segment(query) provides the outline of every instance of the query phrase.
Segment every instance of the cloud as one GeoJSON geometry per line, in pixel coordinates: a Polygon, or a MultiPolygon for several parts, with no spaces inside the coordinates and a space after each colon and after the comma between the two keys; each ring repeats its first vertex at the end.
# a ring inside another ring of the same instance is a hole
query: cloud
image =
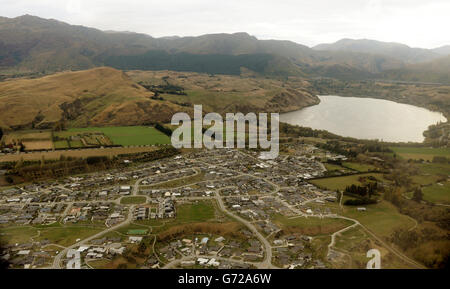
{"type": "Polygon", "coordinates": [[[53,18],[73,24],[89,26],[105,30],[132,31],[146,33],[156,37],[173,35],[190,36],[221,32],[229,33],[244,31],[263,39],[287,39],[310,46],[325,42],[333,42],[343,38],[366,38],[404,43],[410,46],[432,48],[450,43],[448,10],[450,12],[450,2],[446,0],[424,1],[420,0],[348,0],[344,1],[328,0],[307,1],[303,0],[231,0],[223,1],[201,0],[98,0],[94,1],[90,0],[1,0],[2,16],[13,17],[25,14],[30,14],[46,18],[53,18]]]}

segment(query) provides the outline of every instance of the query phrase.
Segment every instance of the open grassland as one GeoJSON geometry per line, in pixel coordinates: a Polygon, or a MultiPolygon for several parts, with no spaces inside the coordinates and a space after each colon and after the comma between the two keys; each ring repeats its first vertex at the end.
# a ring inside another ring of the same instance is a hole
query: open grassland
{"type": "Polygon", "coordinates": [[[226,112],[235,112],[240,111],[245,113],[251,111],[256,112],[269,109],[272,111],[290,111],[299,109],[305,106],[317,103],[317,98],[309,92],[310,85],[307,81],[300,79],[291,79],[287,81],[254,77],[247,77],[224,75],[213,75],[202,73],[185,72],[163,71],[130,71],[126,73],[135,81],[144,85],[153,86],[157,85],[162,86],[172,85],[171,86],[181,87],[186,95],[178,94],[161,93],[159,96],[166,100],[178,104],[186,104],[190,106],[196,104],[203,104],[203,111],[226,112]]]}
{"type": "Polygon", "coordinates": [[[177,207],[177,222],[198,222],[207,221],[215,218],[215,208],[211,202],[207,201],[200,201],[195,203],[189,204],[183,204],[177,207]]]}
{"type": "Polygon", "coordinates": [[[442,177],[435,175],[415,175],[411,177],[411,178],[414,183],[420,185],[430,185],[435,183],[442,178],[442,177]]]}
{"type": "Polygon", "coordinates": [[[335,248],[340,252],[344,252],[346,256],[343,260],[339,260],[334,265],[339,268],[365,269],[366,265],[369,260],[366,256],[368,250],[374,248],[379,250],[381,254],[381,268],[386,269],[411,268],[410,265],[404,262],[395,255],[391,253],[378,242],[374,240],[360,227],[356,227],[348,230],[336,236],[335,248]]]}
{"type": "Polygon", "coordinates": [[[111,260],[107,259],[95,259],[87,261],[86,260],[86,264],[94,269],[102,269],[106,267],[107,265],[111,263],[111,260]]]}
{"type": "Polygon", "coordinates": [[[147,186],[142,186],[142,188],[163,189],[174,188],[183,186],[203,181],[204,179],[204,172],[203,174],[202,172],[192,176],[189,176],[178,179],[168,181],[158,184],[147,186]]]}
{"type": "Polygon", "coordinates": [[[438,183],[428,186],[422,188],[423,194],[423,199],[425,200],[433,203],[450,204],[450,181],[445,181],[447,182],[438,183]]]}
{"type": "Polygon", "coordinates": [[[360,179],[365,178],[371,176],[379,180],[384,180],[383,175],[378,173],[369,173],[367,174],[362,174],[346,176],[325,178],[312,180],[309,181],[309,182],[319,187],[328,189],[329,190],[344,190],[348,186],[353,184],[357,185],[361,185],[360,179]]]}
{"type": "Polygon", "coordinates": [[[274,222],[282,227],[282,230],[286,233],[291,233],[295,232],[313,236],[318,235],[331,234],[353,224],[353,222],[343,219],[324,218],[310,217],[288,217],[281,215],[274,215],[274,222]]]}
{"type": "Polygon", "coordinates": [[[66,150],[60,151],[42,152],[24,153],[16,154],[12,154],[0,156],[0,162],[14,162],[19,161],[22,159],[25,161],[39,161],[43,157],[47,160],[52,160],[59,159],[63,155],[66,157],[71,157],[84,158],[92,156],[114,156],[122,154],[128,154],[146,152],[153,151],[159,149],[156,147],[116,147],[112,148],[100,148],[88,149],[66,150]]]}
{"type": "Polygon", "coordinates": [[[146,197],[138,196],[131,196],[127,197],[122,197],[120,201],[121,204],[141,204],[146,202],[146,197]]]}
{"type": "Polygon", "coordinates": [[[72,128],[67,131],[70,133],[97,132],[103,133],[112,141],[114,145],[130,146],[135,145],[143,145],[166,144],[170,144],[170,138],[164,134],[152,127],[142,126],[119,126],[117,127],[99,127],[77,128],[72,128]]]}
{"type": "Polygon", "coordinates": [[[33,227],[29,226],[3,226],[1,227],[0,228],[0,240],[6,244],[15,245],[13,244],[19,243],[23,243],[30,242],[30,241],[33,236],[37,236],[37,229],[33,227]]]}
{"type": "Polygon", "coordinates": [[[150,98],[154,94],[137,84],[121,71],[105,67],[100,67],[83,71],[68,71],[33,79],[16,79],[0,82],[0,126],[5,129],[16,129],[20,127],[36,127],[41,128],[51,126],[61,120],[66,110],[75,117],[65,124],[70,127],[129,125],[140,125],[151,122],[159,121],[164,122],[169,121],[175,111],[184,111],[184,108],[173,103],[154,100],[150,98]]]}
{"type": "Polygon", "coordinates": [[[13,141],[17,141],[38,140],[51,140],[51,131],[49,130],[21,130],[17,131],[11,131],[5,134],[2,139],[6,144],[12,143],[13,141]]]}
{"type": "Polygon", "coordinates": [[[61,225],[57,223],[51,225],[33,226],[25,226],[3,227],[0,228],[1,236],[1,240],[7,244],[23,243],[35,241],[48,240],[53,244],[57,244],[63,246],[68,246],[75,243],[76,239],[83,239],[88,237],[103,230],[101,227],[95,227],[91,225],[61,225]]]}
{"type": "Polygon", "coordinates": [[[432,160],[434,156],[443,156],[450,157],[450,148],[441,148],[421,147],[390,147],[391,151],[392,150],[403,159],[426,160],[430,161],[432,160]]]}
{"type": "Polygon", "coordinates": [[[343,165],[343,166],[360,172],[364,172],[371,171],[376,169],[376,167],[372,165],[360,163],[350,162],[345,162],[341,164],[343,165]]]}
{"type": "Polygon", "coordinates": [[[68,246],[76,242],[77,239],[84,239],[99,232],[103,230],[103,228],[100,228],[88,226],[83,226],[65,226],[58,228],[51,228],[40,230],[40,234],[37,240],[41,240],[48,239],[52,243],[57,244],[63,246],[68,246]]]}
{"type": "Polygon", "coordinates": [[[55,141],[54,144],[54,148],[57,149],[66,149],[70,148],[69,142],[66,140],[62,140],[64,141],[55,141]]]}
{"type": "Polygon", "coordinates": [[[439,182],[444,183],[450,175],[450,164],[434,163],[420,163],[422,164],[417,164],[418,170],[417,174],[413,175],[411,178],[414,183],[420,185],[425,186],[434,185],[439,182]]]}
{"type": "Polygon", "coordinates": [[[420,172],[424,174],[441,175],[446,176],[450,175],[450,164],[434,163],[422,163],[424,164],[419,164],[419,168],[420,172]]]}
{"type": "MultiPolygon", "coordinates": [[[[212,226],[213,227],[217,225],[218,220],[218,214],[216,211],[216,204],[211,201],[196,201],[196,202],[180,204],[176,206],[176,217],[168,219],[154,219],[135,221],[134,223],[119,229],[118,231],[124,234],[133,229],[141,229],[152,228],[151,233],[157,233],[167,231],[174,227],[179,228],[176,230],[183,228],[188,225],[204,227],[212,226]]],[[[222,217],[221,221],[231,221],[222,217]]]]}
{"type": "Polygon", "coordinates": [[[357,207],[347,206],[344,207],[344,215],[357,220],[363,225],[378,236],[385,238],[390,237],[391,233],[397,228],[403,228],[408,229],[414,227],[415,223],[412,219],[405,215],[402,215],[394,205],[385,201],[381,201],[376,204],[366,205],[366,211],[358,211],[357,207]]]}
{"type": "Polygon", "coordinates": [[[17,144],[22,141],[26,151],[39,150],[49,150],[53,149],[52,134],[51,130],[23,130],[19,131],[12,131],[8,132],[3,136],[2,140],[6,145],[17,144]]]}
{"type": "Polygon", "coordinates": [[[328,172],[329,171],[334,171],[347,170],[344,167],[337,165],[329,163],[324,163],[324,165],[328,172]]]}
{"type": "Polygon", "coordinates": [[[50,140],[36,140],[32,141],[23,141],[23,145],[24,145],[26,151],[41,150],[49,150],[53,149],[53,142],[50,140]]]}

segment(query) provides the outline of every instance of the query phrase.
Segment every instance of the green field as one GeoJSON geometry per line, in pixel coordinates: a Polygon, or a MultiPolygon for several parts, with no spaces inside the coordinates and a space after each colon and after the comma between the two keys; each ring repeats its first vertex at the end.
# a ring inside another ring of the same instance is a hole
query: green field
{"type": "Polygon", "coordinates": [[[281,215],[274,215],[274,221],[284,226],[292,226],[311,227],[326,226],[331,224],[335,225],[336,224],[342,225],[344,227],[348,226],[353,224],[353,222],[343,219],[310,217],[297,217],[291,218],[281,215]]]}
{"type": "Polygon", "coordinates": [[[325,167],[327,170],[328,171],[334,171],[345,170],[345,168],[341,166],[329,163],[323,163],[325,167]]]}
{"type": "Polygon", "coordinates": [[[317,186],[325,188],[329,190],[343,190],[348,186],[352,185],[353,184],[358,185],[362,185],[358,178],[372,176],[376,178],[378,180],[383,180],[383,176],[382,174],[374,173],[369,173],[367,174],[361,174],[346,176],[339,177],[321,178],[323,179],[310,180],[309,182],[317,186]]]}
{"type": "Polygon", "coordinates": [[[386,269],[411,268],[408,264],[404,263],[400,258],[390,252],[379,244],[360,227],[358,226],[342,233],[336,236],[336,241],[335,246],[338,250],[343,251],[351,257],[351,262],[346,264],[344,267],[342,265],[338,268],[355,268],[364,269],[369,259],[366,257],[367,251],[367,246],[379,250],[381,254],[381,268],[386,269]]]}
{"type": "Polygon", "coordinates": [[[71,149],[72,148],[80,148],[84,147],[83,143],[80,141],[69,141],[71,149]]]}
{"type": "Polygon", "coordinates": [[[167,219],[154,219],[142,220],[134,221],[134,224],[120,228],[118,231],[125,234],[130,230],[135,229],[141,229],[146,226],[152,227],[152,233],[161,232],[170,228],[170,227],[192,223],[206,222],[214,220],[216,217],[215,207],[212,201],[199,201],[194,203],[187,203],[181,204],[176,206],[176,217],[167,219]]]}
{"type": "Polygon", "coordinates": [[[67,131],[68,133],[79,132],[101,132],[107,136],[115,145],[129,146],[136,145],[143,145],[166,144],[170,144],[170,138],[164,134],[152,127],[142,126],[122,126],[120,127],[99,127],[77,128],[72,128],[67,131]]]}
{"type": "Polygon", "coordinates": [[[423,190],[423,199],[430,202],[435,203],[450,204],[450,182],[444,182],[442,183],[437,183],[430,186],[423,187],[422,192],[423,190]]]}
{"type": "Polygon", "coordinates": [[[1,241],[7,244],[25,243],[30,241],[32,236],[37,236],[37,229],[33,227],[29,226],[18,226],[14,227],[1,227],[0,230],[1,235],[0,238],[1,241]]]}
{"type": "Polygon", "coordinates": [[[419,169],[422,173],[426,174],[441,175],[450,175],[450,164],[434,163],[422,163],[424,164],[419,164],[419,169]]]}
{"type": "Polygon", "coordinates": [[[436,183],[441,178],[440,176],[432,175],[415,175],[411,177],[411,178],[414,183],[422,185],[428,185],[436,183]]]}
{"type": "Polygon", "coordinates": [[[178,179],[168,181],[158,184],[147,186],[143,186],[143,188],[156,188],[161,189],[174,188],[183,186],[203,181],[204,179],[204,174],[205,173],[201,172],[197,174],[192,176],[189,176],[178,179]]]}
{"type": "Polygon", "coordinates": [[[364,172],[371,171],[376,169],[376,167],[372,166],[373,165],[359,163],[349,162],[346,162],[342,163],[343,166],[360,172],[364,172]]]}
{"type": "Polygon", "coordinates": [[[84,239],[90,236],[103,230],[104,229],[84,226],[69,226],[71,227],[49,228],[41,231],[40,229],[41,233],[37,240],[42,240],[47,239],[51,242],[63,246],[68,246],[74,243],[78,239],[84,239]]]}
{"type": "Polygon", "coordinates": [[[121,204],[138,204],[145,203],[146,201],[146,197],[138,196],[130,196],[128,197],[122,197],[120,201],[121,204]]]}
{"type": "Polygon", "coordinates": [[[210,201],[198,201],[197,203],[187,204],[183,204],[177,207],[177,222],[198,222],[207,221],[215,218],[215,209],[213,205],[210,201]]]}
{"type": "Polygon", "coordinates": [[[418,160],[420,159],[427,160],[431,161],[432,160],[434,156],[443,156],[450,157],[450,148],[439,148],[419,147],[390,147],[390,149],[394,151],[396,154],[405,159],[414,159],[418,160]]]}
{"type": "Polygon", "coordinates": [[[9,227],[1,228],[0,231],[2,234],[1,240],[8,244],[22,243],[31,242],[32,240],[37,241],[47,239],[52,243],[64,246],[68,246],[75,243],[76,239],[83,239],[103,230],[100,228],[89,226],[63,226],[57,223],[56,224],[39,226],[27,226],[9,227]]]}
{"type": "Polygon", "coordinates": [[[445,180],[450,174],[450,164],[434,163],[423,163],[417,164],[419,171],[419,173],[411,177],[414,183],[422,185],[431,185],[436,183],[444,179],[445,180]]]}
{"type": "Polygon", "coordinates": [[[69,145],[67,140],[62,140],[64,141],[54,141],[54,145],[55,149],[65,149],[69,148],[69,145]]]}
{"type": "MultiPolygon", "coordinates": [[[[395,229],[401,227],[407,229],[412,228],[416,223],[406,215],[402,215],[394,205],[385,201],[382,201],[378,203],[364,206],[368,210],[363,212],[357,211],[357,207],[344,207],[344,215],[357,220],[363,225],[378,236],[385,237],[389,237],[395,229]]],[[[344,197],[345,200],[348,197],[344,197]]]]}
{"type": "Polygon", "coordinates": [[[127,231],[127,234],[130,235],[146,235],[148,231],[147,229],[131,229],[127,231]]]}

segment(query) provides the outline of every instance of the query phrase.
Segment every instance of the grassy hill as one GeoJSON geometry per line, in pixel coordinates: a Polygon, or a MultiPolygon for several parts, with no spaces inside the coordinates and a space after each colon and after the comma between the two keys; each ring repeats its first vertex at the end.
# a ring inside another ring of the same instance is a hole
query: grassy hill
{"type": "Polygon", "coordinates": [[[151,99],[153,93],[138,85],[122,72],[111,68],[102,67],[89,70],[74,72],[64,72],[35,79],[17,79],[0,82],[0,126],[7,129],[30,128],[46,128],[51,127],[61,119],[65,119],[68,126],[76,126],[137,125],[157,121],[169,121],[174,111],[183,111],[182,107],[169,102],[163,102],[151,99]]]}
{"type": "Polygon", "coordinates": [[[147,87],[154,86],[165,86],[178,87],[183,90],[183,93],[172,93],[169,91],[163,91],[157,96],[167,101],[186,106],[191,107],[196,104],[203,104],[203,111],[211,111],[220,113],[233,112],[283,112],[295,110],[318,103],[318,99],[315,95],[310,83],[300,78],[292,77],[285,81],[258,77],[243,77],[228,75],[210,75],[202,73],[167,71],[130,71],[126,73],[135,81],[147,87]]]}
{"type": "Polygon", "coordinates": [[[77,72],[68,71],[33,79],[19,78],[0,82],[0,127],[10,130],[37,128],[52,128],[62,123],[67,127],[110,126],[142,125],[158,122],[170,122],[172,115],[179,111],[192,112],[193,105],[202,103],[204,112],[282,112],[294,110],[317,103],[318,99],[314,94],[310,83],[300,78],[291,78],[287,80],[279,80],[255,77],[248,71],[249,77],[226,75],[213,75],[202,73],[166,71],[130,71],[126,73],[112,68],[101,67],[77,72]],[[183,90],[183,94],[178,94],[164,88],[170,86],[183,90]],[[160,86],[159,90],[151,89],[160,86]]]}

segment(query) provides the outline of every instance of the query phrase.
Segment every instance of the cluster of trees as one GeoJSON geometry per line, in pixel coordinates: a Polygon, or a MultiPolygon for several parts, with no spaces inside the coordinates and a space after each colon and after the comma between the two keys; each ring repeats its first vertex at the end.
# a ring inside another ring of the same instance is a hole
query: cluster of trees
{"type": "Polygon", "coordinates": [[[27,164],[20,160],[15,164],[14,168],[10,169],[7,173],[9,177],[14,176],[19,176],[29,181],[42,179],[63,177],[64,176],[74,174],[85,173],[113,168],[119,165],[114,160],[107,157],[89,157],[85,159],[77,158],[62,158],[57,161],[46,161],[43,157],[40,162],[35,162],[31,164],[27,164]]]}
{"type": "Polygon", "coordinates": [[[104,64],[122,70],[163,70],[186,71],[214,74],[219,74],[240,75],[241,71],[241,67],[245,67],[253,71],[260,73],[264,73],[268,67],[270,62],[275,58],[270,54],[245,54],[237,55],[215,54],[200,54],[180,53],[170,54],[165,51],[150,51],[139,55],[129,55],[111,56],[105,59],[104,64]]]}
{"type": "Polygon", "coordinates": [[[370,197],[377,193],[378,186],[377,182],[369,182],[366,186],[361,186],[353,184],[351,186],[347,186],[344,191],[344,194],[349,195],[351,195],[361,197],[365,197],[372,198],[370,197]]]}
{"type": "Polygon", "coordinates": [[[359,153],[374,152],[379,152],[383,153],[388,152],[392,152],[387,143],[383,143],[376,140],[360,140],[353,138],[339,136],[324,130],[317,130],[307,127],[296,126],[284,123],[280,123],[280,133],[290,136],[303,137],[318,137],[329,140],[325,143],[317,144],[320,148],[331,151],[335,153],[351,157],[356,157],[359,153]]]}
{"type": "Polygon", "coordinates": [[[117,157],[121,159],[126,159],[134,161],[143,162],[147,162],[165,158],[174,156],[180,153],[181,152],[177,149],[171,146],[167,146],[160,149],[153,151],[141,153],[126,154],[122,154],[117,157]]]}
{"type": "Polygon", "coordinates": [[[399,187],[395,187],[385,190],[383,197],[385,200],[390,202],[395,205],[395,206],[400,207],[402,202],[402,198],[401,191],[399,187]]]}
{"type": "Polygon", "coordinates": [[[364,198],[360,198],[362,199],[349,199],[344,202],[344,205],[351,206],[358,206],[371,204],[375,204],[377,201],[374,199],[364,198]]]}
{"type": "Polygon", "coordinates": [[[344,155],[348,157],[355,157],[358,155],[358,151],[355,148],[357,147],[349,147],[349,146],[338,141],[332,140],[330,141],[325,142],[327,143],[321,143],[317,145],[320,148],[333,152],[337,154],[344,155]]]}
{"type": "Polygon", "coordinates": [[[441,269],[448,268],[449,264],[450,251],[447,242],[442,241],[447,239],[446,232],[428,227],[427,228],[411,230],[404,228],[396,228],[390,237],[390,241],[399,247],[404,251],[408,252],[417,260],[421,262],[430,268],[441,269]]]}
{"type": "Polygon", "coordinates": [[[14,181],[13,177],[15,176],[28,181],[51,178],[56,178],[68,175],[78,174],[126,166],[123,162],[124,159],[129,159],[135,161],[141,161],[146,162],[173,156],[180,153],[178,150],[172,147],[164,147],[158,150],[143,153],[127,154],[120,155],[112,158],[105,156],[91,156],[84,159],[78,158],[61,156],[59,160],[46,160],[43,158],[39,161],[25,161],[21,158],[18,162],[2,163],[0,167],[7,170],[6,180],[11,183],[14,181]]]}
{"type": "Polygon", "coordinates": [[[345,200],[344,205],[353,206],[357,206],[370,204],[374,204],[378,201],[371,197],[377,194],[378,188],[377,182],[370,182],[363,186],[356,185],[352,184],[351,186],[347,186],[343,192],[345,196],[346,195],[351,196],[356,198],[354,199],[345,200]]]}
{"type": "Polygon", "coordinates": [[[423,200],[423,193],[421,188],[420,187],[416,187],[414,191],[413,192],[412,200],[413,200],[419,203],[423,200]]]}
{"type": "Polygon", "coordinates": [[[142,82],[139,82],[139,84],[148,90],[154,92],[156,97],[160,94],[166,94],[183,95],[187,95],[187,94],[184,90],[184,88],[179,86],[167,83],[163,85],[149,85],[142,82]]]}
{"type": "Polygon", "coordinates": [[[433,163],[444,163],[442,164],[450,163],[450,158],[448,158],[444,156],[434,156],[432,160],[433,163]]]}
{"type": "Polygon", "coordinates": [[[161,132],[170,137],[172,136],[172,130],[160,124],[161,123],[156,123],[154,127],[161,132]]]}
{"type": "Polygon", "coordinates": [[[280,133],[282,133],[288,135],[293,135],[301,137],[318,137],[320,133],[318,132],[320,131],[307,127],[293,126],[288,124],[282,123],[280,123],[279,127],[280,133]]]}

